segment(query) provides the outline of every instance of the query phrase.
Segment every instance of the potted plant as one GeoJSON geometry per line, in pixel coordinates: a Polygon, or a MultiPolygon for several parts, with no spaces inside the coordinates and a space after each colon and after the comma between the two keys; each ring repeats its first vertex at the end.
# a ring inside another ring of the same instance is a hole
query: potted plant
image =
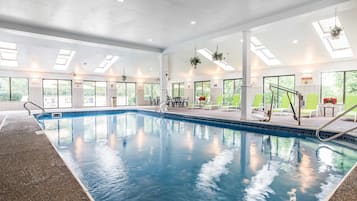
{"type": "Polygon", "coordinates": [[[201,64],[201,60],[200,59],[196,54],[196,48],[194,48],[194,56],[189,59],[191,60],[189,60],[191,65],[195,68],[193,69],[196,69],[198,64],[201,64]]]}
{"type": "Polygon", "coordinates": [[[191,57],[190,60],[190,64],[196,69],[198,64],[201,64],[201,61],[199,57],[197,56],[193,56],[195,57],[191,57]]]}
{"type": "Polygon", "coordinates": [[[339,39],[339,37],[341,33],[343,30],[343,28],[338,26],[337,25],[337,8],[335,8],[335,24],[333,28],[330,28],[330,35],[332,39],[339,39]]]}
{"type": "Polygon", "coordinates": [[[223,59],[223,53],[219,53],[218,50],[218,44],[216,50],[212,55],[212,60],[215,61],[221,61],[225,59],[224,57],[223,59]]]}

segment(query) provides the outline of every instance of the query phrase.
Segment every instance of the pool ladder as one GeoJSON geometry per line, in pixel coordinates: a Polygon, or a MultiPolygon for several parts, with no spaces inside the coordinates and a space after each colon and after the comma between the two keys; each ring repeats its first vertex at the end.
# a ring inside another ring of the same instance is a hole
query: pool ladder
{"type": "Polygon", "coordinates": [[[29,104],[34,106],[40,109],[41,109],[42,112],[39,116],[43,114],[44,112],[45,114],[45,109],[39,105],[31,101],[28,101],[24,103],[23,107],[27,110],[29,115],[31,115],[31,110],[26,106],[29,104]]]}
{"type": "Polygon", "coordinates": [[[323,142],[326,142],[337,138],[347,133],[357,129],[357,126],[344,131],[327,138],[321,138],[320,133],[321,130],[334,122],[339,119],[346,114],[351,111],[357,108],[357,104],[347,110],[337,116],[322,126],[316,130],[316,135],[319,140],[323,142]]]}

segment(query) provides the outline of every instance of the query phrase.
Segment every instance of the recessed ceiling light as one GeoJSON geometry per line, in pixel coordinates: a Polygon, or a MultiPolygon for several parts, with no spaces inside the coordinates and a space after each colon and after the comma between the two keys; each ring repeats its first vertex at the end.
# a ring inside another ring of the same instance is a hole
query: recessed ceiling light
{"type": "Polygon", "coordinates": [[[195,21],[191,21],[190,24],[193,25],[197,24],[197,22],[195,21]]]}
{"type": "Polygon", "coordinates": [[[149,42],[153,42],[153,39],[151,38],[148,39],[149,42]]]}
{"type": "Polygon", "coordinates": [[[122,3],[125,1],[123,0],[117,0],[117,2],[122,3]]]}
{"type": "Polygon", "coordinates": [[[297,40],[293,40],[292,43],[294,44],[298,44],[299,41],[297,40]]]}

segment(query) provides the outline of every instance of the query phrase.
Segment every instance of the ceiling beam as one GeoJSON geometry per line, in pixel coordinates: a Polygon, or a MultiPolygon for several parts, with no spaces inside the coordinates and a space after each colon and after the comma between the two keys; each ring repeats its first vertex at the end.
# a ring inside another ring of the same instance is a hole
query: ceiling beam
{"type": "Polygon", "coordinates": [[[200,42],[228,35],[247,30],[253,30],[258,27],[264,25],[275,22],[307,13],[320,9],[335,5],[340,3],[351,2],[351,0],[320,0],[306,3],[299,6],[274,12],[258,18],[252,19],[252,20],[237,24],[218,30],[191,38],[179,41],[169,45],[169,47],[164,50],[164,53],[169,53],[175,50],[176,46],[187,44],[200,42]]]}
{"type": "Polygon", "coordinates": [[[164,48],[158,47],[132,42],[103,37],[93,35],[89,34],[69,31],[53,28],[45,27],[46,26],[31,24],[18,21],[20,20],[11,19],[1,16],[0,17],[0,28],[9,31],[13,31],[17,33],[21,32],[29,36],[34,35],[38,35],[35,37],[42,37],[49,38],[62,41],[72,41],[90,43],[96,45],[105,45],[109,46],[126,48],[131,49],[160,53],[163,52],[164,48]]]}

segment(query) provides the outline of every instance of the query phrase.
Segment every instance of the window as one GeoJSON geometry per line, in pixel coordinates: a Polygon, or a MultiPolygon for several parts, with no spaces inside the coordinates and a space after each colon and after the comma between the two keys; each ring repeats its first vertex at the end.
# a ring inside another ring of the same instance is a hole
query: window
{"type": "Polygon", "coordinates": [[[99,73],[103,73],[109,69],[119,58],[118,56],[108,55],[107,55],[103,61],[101,63],[94,71],[94,72],[99,73]]]}
{"type": "Polygon", "coordinates": [[[54,67],[55,70],[66,70],[68,67],[70,63],[74,56],[75,52],[75,51],[70,50],[60,49],[58,54],[56,60],[54,67]]]}
{"type": "Polygon", "coordinates": [[[172,97],[183,97],[184,95],[184,82],[180,82],[178,83],[173,83],[172,86],[172,97]]]}
{"type": "Polygon", "coordinates": [[[28,90],[29,92],[28,85],[28,79],[26,78],[14,78],[4,77],[0,77],[0,101],[27,101],[28,99],[28,90]]]}
{"type": "Polygon", "coordinates": [[[106,106],[107,101],[106,94],[106,87],[107,83],[105,82],[88,81],[84,81],[83,84],[84,104],[84,106],[106,106]]]}
{"type": "Polygon", "coordinates": [[[15,67],[18,66],[17,57],[17,53],[18,53],[17,49],[17,45],[14,43],[4,42],[0,41],[0,65],[3,66],[15,67]]]}
{"type": "MultiPolygon", "coordinates": [[[[287,75],[285,76],[272,76],[264,77],[263,80],[264,89],[263,87],[264,93],[264,104],[270,104],[271,102],[271,96],[272,96],[271,92],[269,88],[270,84],[272,84],[276,85],[280,87],[284,87],[295,90],[295,76],[293,75],[287,75]]],[[[286,97],[286,92],[284,92],[275,88],[273,88],[274,96],[274,102],[273,107],[286,107],[286,105],[282,105],[284,97],[285,95],[286,97]]],[[[289,96],[292,98],[292,102],[294,102],[294,96],[289,96]]]]}
{"type": "Polygon", "coordinates": [[[149,100],[151,99],[149,98],[155,98],[160,96],[160,84],[156,83],[146,83],[148,84],[144,84],[144,100],[148,101],[149,100]]]}
{"type": "Polygon", "coordinates": [[[268,65],[270,66],[275,65],[279,65],[280,63],[280,61],[272,54],[270,50],[265,47],[256,37],[251,37],[251,51],[253,52],[262,60],[268,65]]]}
{"type": "Polygon", "coordinates": [[[227,79],[223,81],[223,92],[224,102],[225,104],[230,103],[231,103],[232,99],[235,93],[236,94],[240,94],[241,91],[242,79],[227,79]]]}
{"type": "Polygon", "coordinates": [[[340,103],[345,103],[346,97],[355,96],[357,96],[357,71],[343,71],[339,72],[326,72],[321,74],[321,103],[324,97],[325,98],[331,98],[329,97],[337,98],[337,102],[340,103]]]}
{"type": "Polygon", "coordinates": [[[116,84],[117,92],[117,105],[136,105],[136,85],[135,83],[131,83],[119,82],[116,84]]]}
{"type": "Polygon", "coordinates": [[[223,61],[217,60],[213,60],[213,55],[214,53],[208,49],[206,48],[202,48],[204,49],[200,49],[196,51],[206,58],[220,67],[224,70],[227,71],[231,71],[235,70],[235,68],[231,66],[225,61],[221,60],[223,61]]]}
{"type": "Polygon", "coordinates": [[[194,93],[195,101],[197,104],[199,100],[198,100],[200,96],[204,96],[206,97],[206,101],[209,102],[210,100],[210,81],[198,81],[194,83],[194,93]]]}
{"type": "Polygon", "coordinates": [[[104,82],[95,82],[95,100],[96,106],[105,106],[107,105],[106,92],[106,88],[107,90],[106,85],[108,83],[104,82]]]}
{"type": "Polygon", "coordinates": [[[337,15],[336,18],[334,17],[313,22],[313,27],[314,25],[315,30],[318,34],[324,45],[327,50],[332,58],[341,58],[352,57],[353,53],[344,30],[343,30],[338,38],[332,38],[330,34],[330,32],[331,28],[335,26],[335,22],[337,26],[342,27],[341,23],[337,15]]]}
{"type": "Polygon", "coordinates": [[[72,81],[70,80],[43,80],[43,93],[44,107],[47,108],[65,108],[72,107],[72,81]]]}

